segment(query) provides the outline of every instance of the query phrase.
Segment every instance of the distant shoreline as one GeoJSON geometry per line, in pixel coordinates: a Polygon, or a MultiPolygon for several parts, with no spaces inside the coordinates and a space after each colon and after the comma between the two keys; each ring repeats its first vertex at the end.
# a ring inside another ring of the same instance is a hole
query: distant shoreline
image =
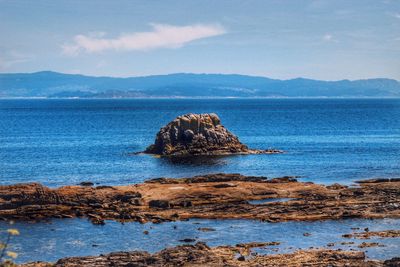
{"type": "Polygon", "coordinates": [[[327,97],[320,96],[316,97],[129,97],[99,98],[95,97],[91,98],[79,97],[3,97],[5,98],[0,97],[0,101],[3,100],[158,100],[156,99],[163,100],[223,100],[246,100],[271,99],[271,100],[275,99],[279,100],[286,99],[290,100],[291,99],[322,99],[320,100],[327,99],[325,100],[332,99],[361,99],[359,100],[366,99],[391,99],[395,100],[396,99],[400,99],[400,97],[350,97],[327,97]]]}
{"type": "Polygon", "coordinates": [[[49,72],[39,72],[35,73],[0,74],[0,98],[73,98],[96,98],[100,99],[129,98],[192,98],[196,99],[221,98],[396,98],[400,97],[400,82],[394,79],[380,78],[356,80],[348,80],[328,81],[300,78],[285,80],[280,80],[254,76],[217,74],[198,74],[178,73],[166,75],[156,75],[141,77],[120,78],[104,77],[96,77],[49,72]]]}

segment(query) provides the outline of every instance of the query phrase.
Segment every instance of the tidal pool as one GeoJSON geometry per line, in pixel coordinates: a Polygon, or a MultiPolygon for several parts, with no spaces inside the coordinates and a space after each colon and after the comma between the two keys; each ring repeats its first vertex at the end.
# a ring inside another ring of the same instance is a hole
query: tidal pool
{"type": "Polygon", "coordinates": [[[268,203],[277,202],[286,202],[292,200],[296,200],[293,198],[265,198],[267,199],[253,200],[248,201],[249,204],[251,204],[255,205],[268,203]]]}
{"type": "MultiPolygon", "coordinates": [[[[153,252],[172,246],[183,244],[180,240],[189,238],[198,241],[206,242],[209,246],[226,245],[233,245],[247,242],[280,241],[280,245],[257,250],[258,253],[285,253],[300,249],[327,247],[327,243],[335,243],[332,249],[340,248],[349,250],[353,249],[365,251],[368,257],[374,259],[386,259],[399,256],[400,246],[400,238],[373,238],[366,240],[342,238],[343,234],[361,231],[368,227],[370,231],[377,231],[395,229],[400,229],[400,219],[379,219],[375,220],[357,219],[304,222],[269,223],[249,220],[212,220],[194,219],[186,221],[157,224],[142,224],[134,222],[124,223],[109,221],[103,226],[92,225],[87,219],[56,219],[45,222],[36,223],[18,222],[10,227],[20,229],[20,235],[15,237],[11,240],[12,250],[19,253],[17,263],[32,261],[48,261],[53,262],[62,257],[94,255],[116,251],[122,251],[143,250],[153,252]],[[357,248],[358,244],[364,242],[379,242],[384,247],[357,248]],[[214,228],[215,231],[202,232],[198,228],[214,228]],[[353,241],[354,245],[343,245],[339,243],[353,241]],[[350,229],[356,227],[361,228],[357,230],[350,229]],[[149,231],[147,235],[142,232],[149,231]],[[279,251],[273,251],[276,247],[279,251]]],[[[5,230],[11,226],[4,222],[0,222],[0,229],[5,230]]],[[[5,238],[3,230],[0,237],[5,238]]]]}

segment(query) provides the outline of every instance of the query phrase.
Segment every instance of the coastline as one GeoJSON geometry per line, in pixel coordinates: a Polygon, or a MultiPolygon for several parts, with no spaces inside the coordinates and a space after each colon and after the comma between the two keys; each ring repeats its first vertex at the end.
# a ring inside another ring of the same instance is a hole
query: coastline
{"type": "Polygon", "coordinates": [[[363,181],[356,188],[335,184],[328,186],[320,185],[309,182],[300,182],[291,177],[268,179],[264,177],[245,176],[238,174],[211,174],[189,178],[162,178],[149,180],[144,183],[125,186],[100,186],[94,187],[90,184],[83,186],[65,186],[53,189],[35,183],[0,186],[0,218],[4,220],[39,220],[49,218],[64,218],[87,217],[95,224],[104,224],[104,220],[150,222],[157,223],[195,218],[214,219],[250,219],[271,222],[294,221],[306,221],[354,218],[400,218],[400,178],[363,181]],[[272,200],[281,198],[291,198],[286,202],[275,201],[259,204],[252,204],[248,201],[268,199],[272,200]]]}
{"type": "Polygon", "coordinates": [[[274,242],[268,243],[258,243],[238,244],[235,246],[228,246],[210,247],[203,243],[199,242],[193,245],[183,245],[164,249],[158,252],[152,254],[143,251],[121,252],[116,252],[97,256],[75,257],[63,258],[54,263],[42,262],[35,262],[17,265],[21,267],[68,267],[91,266],[95,267],[118,266],[227,266],[302,266],[306,265],[315,266],[346,266],[385,267],[398,266],[400,263],[400,258],[395,258],[384,260],[375,260],[367,259],[365,253],[360,251],[345,251],[330,249],[316,249],[300,250],[293,253],[286,254],[264,255],[251,251],[255,248],[262,248],[270,246],[274,246],[274,242]]]}

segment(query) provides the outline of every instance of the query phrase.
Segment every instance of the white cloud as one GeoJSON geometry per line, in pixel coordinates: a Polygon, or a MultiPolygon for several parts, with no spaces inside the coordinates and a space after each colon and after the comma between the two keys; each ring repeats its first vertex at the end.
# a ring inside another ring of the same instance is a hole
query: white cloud
{"type": "Polygon", "coordinates": [[[63,53],[67,55],[76,55],[82,52],[93,53],[108,50],[122,51],[143,50],[148,50],[160,48],[178,48],[192,41],[204,38],[220,35],[226,33],[226,31],[221,25],[209,25],[199,24],[184,26],[177,26],[162,24],[151,24],[153,30],[146,32],[139,32],[128,34],[124,34],[117,38],[113,39],[101,38],[105,36],[102,34],[76,35],[74,38],[74,43],[62,45],[63,53]]]}
{"type": "Polygon", "coordinates": [[[0,69],[1,71],[5,71],[17,64],[24,63],[32,60],[36,57],[33,55],[17,52],[19,51],[11,50],[9,51],[1,51],[0,54],[0,69]]]}
{"type": "Polygon", "coordinates": [[[331,34],[326,34],[321,38],[325,41],[331,41],[333,37],[331,34]]]}

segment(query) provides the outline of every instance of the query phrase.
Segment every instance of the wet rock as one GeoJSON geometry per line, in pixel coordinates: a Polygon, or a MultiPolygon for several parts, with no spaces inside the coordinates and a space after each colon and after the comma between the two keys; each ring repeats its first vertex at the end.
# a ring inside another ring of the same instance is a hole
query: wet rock
{"type": "Polygon", "coordinates": [[[180,116],[175,119],[162,128],[158,132],[154,143],[147,148],[143,153],[155,154],[165,156],[183,156],[206,155],[250,154],[275,153],[279,153],[282,151],[274,150],[254,150],[250,149],[239,141],[239,139],[225,128],[217,115],[213,113],[207,114],[189,114],[180,116]]]}
{"type": "Polygon", "coordinates": [[[211,248],[200,242],[193,245],[184,245],[168,248],[152,254],[143,251],[121,252],[115,252],[98,256],[72,257],[60,259],[54,264],[39,262],[29,263],[20,265],[24,267],[42,267],[46,266],[63,267],[76,267],[87,266],[98,267],[121,266],[136,266],[140,267],[149,266],[215,266],[220,267],[225,266],[229,267],[238,266],[398,266],[400,259],[396,258],[384,261],[367,261],[364,252],[354,251],[346,251],[322,249],[302,250],[289,254],[259,255],[248,252],[247,246],[239,247],[223,246],[211,248]],[[252,255],[250,258],[243,255],[252,255]]]}
{"type": "Polygon", "coordinates": [[[357,233],[347,234],[343,235],[343,237],[350,238],[364,239],[368,239],[372,237],[389,238],[396,238],[400,237],[400,230],[394,230],[374,231],[369,231],[369,228],[368,231],[362,232],[355,232],[357,233]]]}
{"type": "MultiPolygon", "coordinates": [[[[207,183],[232,182],[236,181],[251,182],[266,182],[268,177],[258,176],[246,176],[239,174],[235,173],[231,174],[221,173],[214,173],[216,174],[211,174],[196,176],[189,178],[159,178],[151,179],[144,182],[147,183],[171,184],[192,183],[207,183]]],[[[229,184],[231,185],[236,186],[233,184],[229,184]]]]}
{"type": "Polygon", "coordinates": [[[149,202],[149,207],[153,208],[157,208],[166,209],[170,208],[170,202],[166,200],[152,200],[150,201],[149,202]]]}
{"type": "Polygon", "coordinates": [[[237,260],[240,261],[245,261],[246,260],[244,256],[242,255],[238,257],[237,260]]]}
{"type": "Polygon", "coordinates": [[[362,242],[359,246],[358,244],[358,248],[374,247],[381,247],[385,246],[376,242],[362,242]]]}
{"type": "Polygon", "coordinates": [[[197,240],[195,239],[190,238],[187,238],[179,240],[180,242],[184,242],[189,243],[194,242],[197,240]]]}
{"type": "Polygon", "coordinates": [[[374,179],[361,180],[355,182],[361,184],[378,183],[395,182],[400,182],[400,178],[376,178],[374,179]]]}
{"type": "Polygon", "coordinates": [[[199,227],[201,228],[196,229],[203,232],[206,232],[217,231],[213,228],[203,227],[199,227]]]}
{"type": "Polygon", "coordinates": [[[341,185],[337,183],[335,183],[326,187],[329,189],[336,190],[344,189],[348,187],[347,186],[341,185]]]}
{"type": "MultiPolygon", "coordinates": [[[[34,221],[49,218],[89,217],[99,221],[111,219],[121,221],[129,220],[144,223],[150,222],[159,223],[193,218],[216,219],[251,219],[269,222],[296,221],[309,221],[335,219],[341,219],[350,217],[363,218],[400,218],[400,182],[390,182],[362,184],[356,188],[331,189],[323,185],[313,184],[302,182],[289,182],[285,179],[272,181],[262,177],[245,176],[238,174],[221,174],[223,173],[175,179],[169,178],[157,179],[143,184],[108,187],[66,186],[58,188],[50,188],[35,183],[0,186],[0,219],[7,220],[30,220],[34,221]],[[287,202],[273,202],[263,205],[250,205],[248,201],[262,198],[290,198],[295,199],[287,202]],[[231,184],[235,186],[217,188],[219,184],[231,184]]],[[[386,235],[398,235],[394,231],[386,235]]]]}
{"type": "Polygon", "coordinates": [[[78,185],[85,186],[94,186],[94,183],[89,181],[84,181],[82,182],[78,185]]]}
{"type": "Polygon", "coordinates": [[[92,224],[97,225],[105,225],[105,221],[102,219],[98,217],[94,217],[90,219],[92,223],[92,224]]]}
{"type": "Polygon", "coordinates": [[[276,241],[272,242],[259,242],[241,243],[236,245],[236,247],[246,248],[247,249],[259,247],[274,246],[280,245],[280,242],[275,242],[276,241]]]}
{"type": "Polygon", "coordinates": [[[388,267],[396,267],[400,266],[400,257],[394,257],[394,258],[387,260],[386,259],[383,263],[383,266],[388,267]]]}

